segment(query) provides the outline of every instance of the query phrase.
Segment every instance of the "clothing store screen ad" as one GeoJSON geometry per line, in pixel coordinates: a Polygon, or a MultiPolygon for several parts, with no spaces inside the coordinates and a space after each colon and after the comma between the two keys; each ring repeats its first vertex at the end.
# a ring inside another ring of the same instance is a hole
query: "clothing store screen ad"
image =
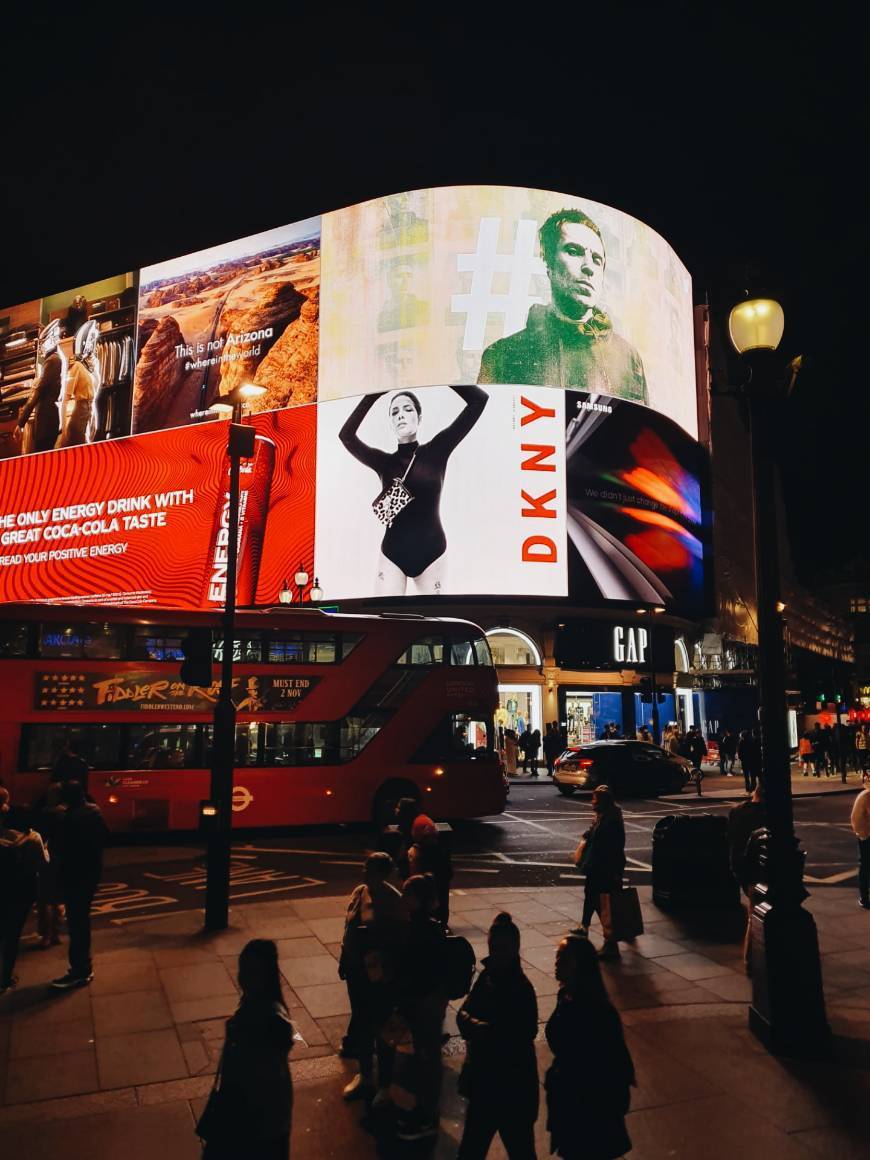
{"type": "MultiPolygon", "coordinates": [[[[272,605],[301,562],[318,580],[326,601],[399,597],[478,596],[570,598],[586,607],[644,601],[693,615],[702,604],[705,537],[700,487],[702,449],[675,424],[638,403],[555,388],[468,383],[380,393],[254,414],[255,452],[241,467],[238,605],[272,605]]],[[[72,601],[186,609],[219,609],[226,598],[229,528],[227,423],[216,421],[0,461],[0,601],[72,601]]]]}
{"type": "Polygon", "coordinates": [[[135,364],[135,324],[138,274],[128,272],[0,310],[0,459],[100,442],[131,434],[133,376],[135,364]]]}

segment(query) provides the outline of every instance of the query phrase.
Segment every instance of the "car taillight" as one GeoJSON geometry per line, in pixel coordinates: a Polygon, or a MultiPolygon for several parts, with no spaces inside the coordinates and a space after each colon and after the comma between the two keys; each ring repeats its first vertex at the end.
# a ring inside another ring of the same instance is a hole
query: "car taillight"
{"type": "Polygon", "coordinates": [[[592,759],[581,759],[579,762],[579,768],[591,768],[595,762],[592,759]]]}

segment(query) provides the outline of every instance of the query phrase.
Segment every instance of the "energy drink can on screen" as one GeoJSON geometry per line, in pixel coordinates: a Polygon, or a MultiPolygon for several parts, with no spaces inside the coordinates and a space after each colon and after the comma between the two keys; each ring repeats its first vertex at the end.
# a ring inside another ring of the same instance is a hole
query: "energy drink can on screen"
{"type": "MultiPolygon", "coordinates": [[[[253,458],[241,461],[238,532],[238,561],[236,587],[236,603],[241,606],[254,604],[269,505],[269,499],[276,456],[276,447],[273,441],[257,434],[253,458]]],[[[229,531],[229,480],[230,466],[228,459],[225,477],[218,498],[207,560],[202,604],[204,608],[222,607],[226,601],[229,531]]]]}

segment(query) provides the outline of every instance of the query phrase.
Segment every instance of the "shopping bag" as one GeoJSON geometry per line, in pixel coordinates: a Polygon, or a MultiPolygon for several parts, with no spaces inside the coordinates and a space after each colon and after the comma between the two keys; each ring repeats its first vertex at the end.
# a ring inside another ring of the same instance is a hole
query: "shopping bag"
{"type": "Polygon", "coordinates": [[[600,914],[603,931],[606,939],[615,939],[621,941],[631,941],[643,933],[644,929],[639,899],[636,888],[629,887],[600,895],[600,914]]]}

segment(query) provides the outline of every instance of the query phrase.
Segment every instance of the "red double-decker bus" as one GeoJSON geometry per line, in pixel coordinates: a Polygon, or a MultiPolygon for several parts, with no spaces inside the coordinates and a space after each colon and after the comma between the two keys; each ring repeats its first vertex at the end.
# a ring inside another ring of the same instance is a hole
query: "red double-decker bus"
{"type": "MultiPolygon", "coordinates": [[[[235,741],[234,826],[247,827],[384,821],[397,798],[410,793],[436,818],[465,818],[497,813],[504,808],[506,785],[493,746],[493,715],[498,703],[496,675],[483,631],[467,621],[400,614],[348,615],[284,607],[238,613],[234,647],[234,697],[238,714],[235,741]]],[[[0,605],[0,778],[23,808],[40,797],[66,743],[89,764],[88,789],[114,831],[191,831],[197,827],[200,802],[209,797],[213,707],[217,696],[222,644],[219,614],[184,613],[184,623],[167,611],[62,606],[0,605]],[[180,667],[189,633],[212,634],[212,687],[190,686],[181,680],[180,667]]]]}

